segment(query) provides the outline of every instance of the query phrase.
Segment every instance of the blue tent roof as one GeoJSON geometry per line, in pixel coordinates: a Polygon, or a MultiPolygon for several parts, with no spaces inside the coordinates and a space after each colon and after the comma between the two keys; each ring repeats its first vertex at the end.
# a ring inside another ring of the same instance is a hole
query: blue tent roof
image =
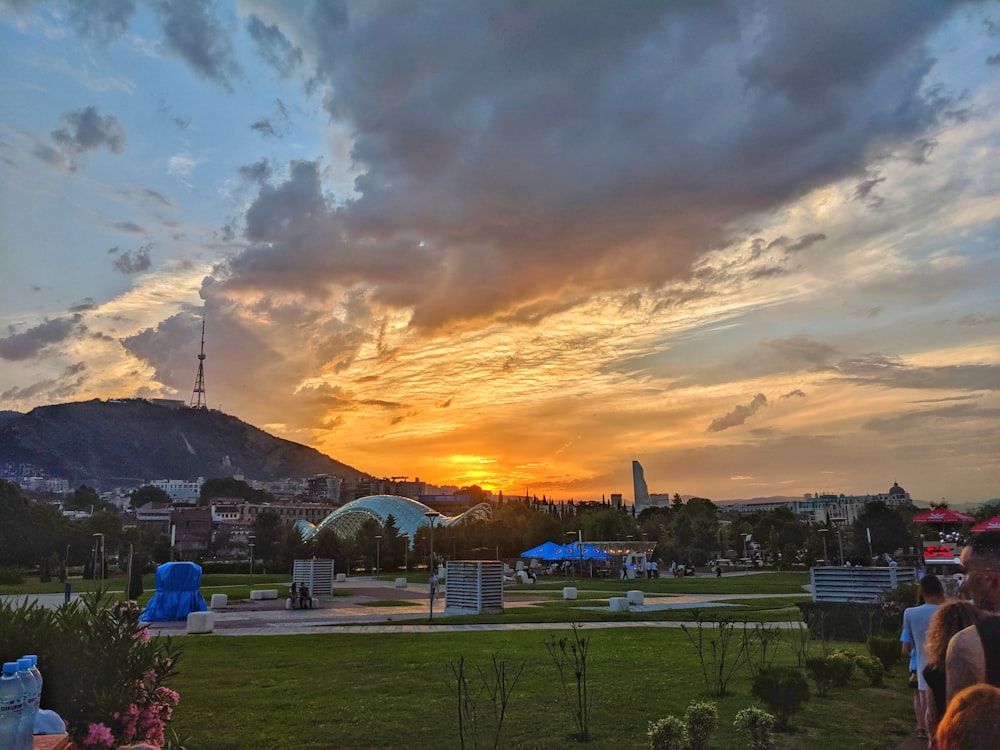
{"type": "Polygon", "coordinates": [[[190,612],[207,610],[207,606],[199,590],[202,570],[199,565],[189,562],[175,562],[161,564],[156,570],[155,579],[156,591],[148,603],[146,608],[140,616],[140,620],[156,622],[175,620],[185,620],[190,612]]]}
{"type": "Polygon", "coordinates": [[[531,558],[537,558],[545,560],[553,560],[558,559],[559,552],[562,548],[554,542],[548,541],[536,547],[521,553],[520,557],[531,558]]]}

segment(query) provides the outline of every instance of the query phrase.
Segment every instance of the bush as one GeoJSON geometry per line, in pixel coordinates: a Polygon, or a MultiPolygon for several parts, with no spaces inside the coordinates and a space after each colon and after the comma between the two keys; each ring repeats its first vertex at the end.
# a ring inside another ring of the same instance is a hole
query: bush
{"type": "Polygon", "coordinates": [[[24,572],[21,568],[14,566],[0,566],[0,584],[9,585],[17,585],[24,583],[24,572]]]}
{"type": "Polygon", "coordinates": [[[799,602],[796,606],[802,611],[802,618],[815,638],[824,641],[843,641],[865,643],[872,635],[895,629],[897,636],[899,628],[895,623],[895,614],[890,610],[883,609],[883,604],[855,602],[799,602]]]}
{"type": "Polygon", "coordinates": [[[801,709],[803,705],[811,697],[807,680],[797,669],[788,667],[772,667],[761,672],[754,678],[751,693],[762,701],[775,716],[779,729],[787,728],[791,715],[801,709]]]}
{"type": "Polygon", "coordinates": [[[69,736],[80,748],[105,748],[141,741],[156,745],[164,745],[164,732],[179,696],[164,684],[173,672],[179,653],[169,638],[150,638],[139,622],[140,608],[133,602],[112,602],[102,593],[86,594],[52,611],[33,603],[14,606],[0,600],[0,653],[36,653],[44,679],[42,705],[55,711],[67,722],[69,736]]]}
{"type": "Polygon", "coordinates": [[[887,635],[873,635],[867,642],[869,653],[880,661],[887,672],[901,660],[901,650],[898,637],[887,635]]]}
{"type": "Polygon", "coordinates": [[[855,655],[855,663],[860,670],[864,673],[868,680],[871,687],[881,687],[884,681],[885,671],[883,664],[879,658],[873,656],[855,655]]]}
{"type": "Polygon", "coordinates": [[[689,741],[687,730],[683,721],[673,716],[668,716],[655,722],[650,722],[647,733],[650,738],[650,745],[653,750],[685,750],[689,741]]]}
{"type": "Polygon", "coordinates": [[[735,717],[734,726],[738,734],[746,740],[746,746],[748,750],[772,750],[774,744],[773,731],[777,718],[771,714],[756,707],[749,707],[739,711],[735,717]]]}
{"type": "Polygon", "coordinates": [[[704,750],[708,744],[708,738],[717,725],[718,721],[718,713],[716,705],[710,702],[692,702],[684,712],[684,721],[688,736],[689,745],[692,750],[704,750]]]}
{"type": "Polygon", "coordinates": [[[853,674],[855,666],[852,655],[842,651],[836,651],[825,657],[814,657],[806,660],[806,669],[810,676],[816,684],[819,694],[824,697],[828,696],[832,687],[845,687],[853,674]]]}

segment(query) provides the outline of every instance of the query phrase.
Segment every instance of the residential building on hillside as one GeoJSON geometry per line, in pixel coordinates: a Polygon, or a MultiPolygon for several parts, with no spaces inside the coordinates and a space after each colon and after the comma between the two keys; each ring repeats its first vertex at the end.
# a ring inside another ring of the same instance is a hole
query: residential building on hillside
{"type": "Polygon", "coordinates": [[[171,497],[172,501],[176,504],[197,505],[200,495],[202,485],[205,481],[203,477],[199,477],[196,481],[168,479],[150,481],[149,485],[162,490],[171,497]]]}

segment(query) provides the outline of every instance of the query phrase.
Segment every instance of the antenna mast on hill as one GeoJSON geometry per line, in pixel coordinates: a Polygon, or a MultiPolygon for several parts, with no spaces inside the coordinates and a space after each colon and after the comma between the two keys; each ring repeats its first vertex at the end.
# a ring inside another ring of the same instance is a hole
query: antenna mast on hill
{"type": "Polygon", "coordinates": [[[207,409],[207,399],[205,395],[204,370],[204,361],[206,357],[204,349],[205,339],[205,320],[203,316],[201,338],[201,348],[198,357],[199,362],[196,380],[190,404],[190,408],[203,409],[207,409]]]}

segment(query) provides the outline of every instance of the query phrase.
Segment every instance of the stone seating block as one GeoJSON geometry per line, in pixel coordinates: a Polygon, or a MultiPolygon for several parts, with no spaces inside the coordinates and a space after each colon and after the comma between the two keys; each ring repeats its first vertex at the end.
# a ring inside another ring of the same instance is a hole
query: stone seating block
{"type": "Polygon", "coordinates": [[[395,578],[394,587],[398,589],[407,589],[407,579],[404,577],[395,578]]]}
{"type": "Polygon", "coordinates": [[[564,600],[577,600],[577,587],[564,587],[562,591],[564,600]]]}
{"type": "Polygon", "coordinates": [[[641,606],[644,604],[644,592],[640,590],[629,590],[627,593],[627,599],[630,606],[634,605],[641,606]]]}
{"type": "Polygon", "coordinates": [[[199,611],[197,612],[190,612],[187,617],[186,624],[186,630],[187,634],[203,634],[212,633],[214,629],[214,613],[210,611],[199,611]]]}
{"type": "Polygon", "coordinates": [[[211,595],[210,607],[214,610],[228,606],[228,595],[224,593],[216,593],[211,595]]]}
{"type": "Polygon", "coordinates": [[[346,581],[346,574],[344,573],[337,573],[336,576],[336,582],[341,583],[347,582],[346,581]]]}
{"type": "Polygon", "coordinates": [[[629,609],[629,601],[627,597],[610,597],[609,603],[610,611],[615,612],[627,612],[629,609]]]}
{"type": "Polygon", "coordinates": [[[278,593],[277,589],[261,589],[259,590],[252,590],[250,593],[250,600],[257,600],[278,599],[278,593]]]}

